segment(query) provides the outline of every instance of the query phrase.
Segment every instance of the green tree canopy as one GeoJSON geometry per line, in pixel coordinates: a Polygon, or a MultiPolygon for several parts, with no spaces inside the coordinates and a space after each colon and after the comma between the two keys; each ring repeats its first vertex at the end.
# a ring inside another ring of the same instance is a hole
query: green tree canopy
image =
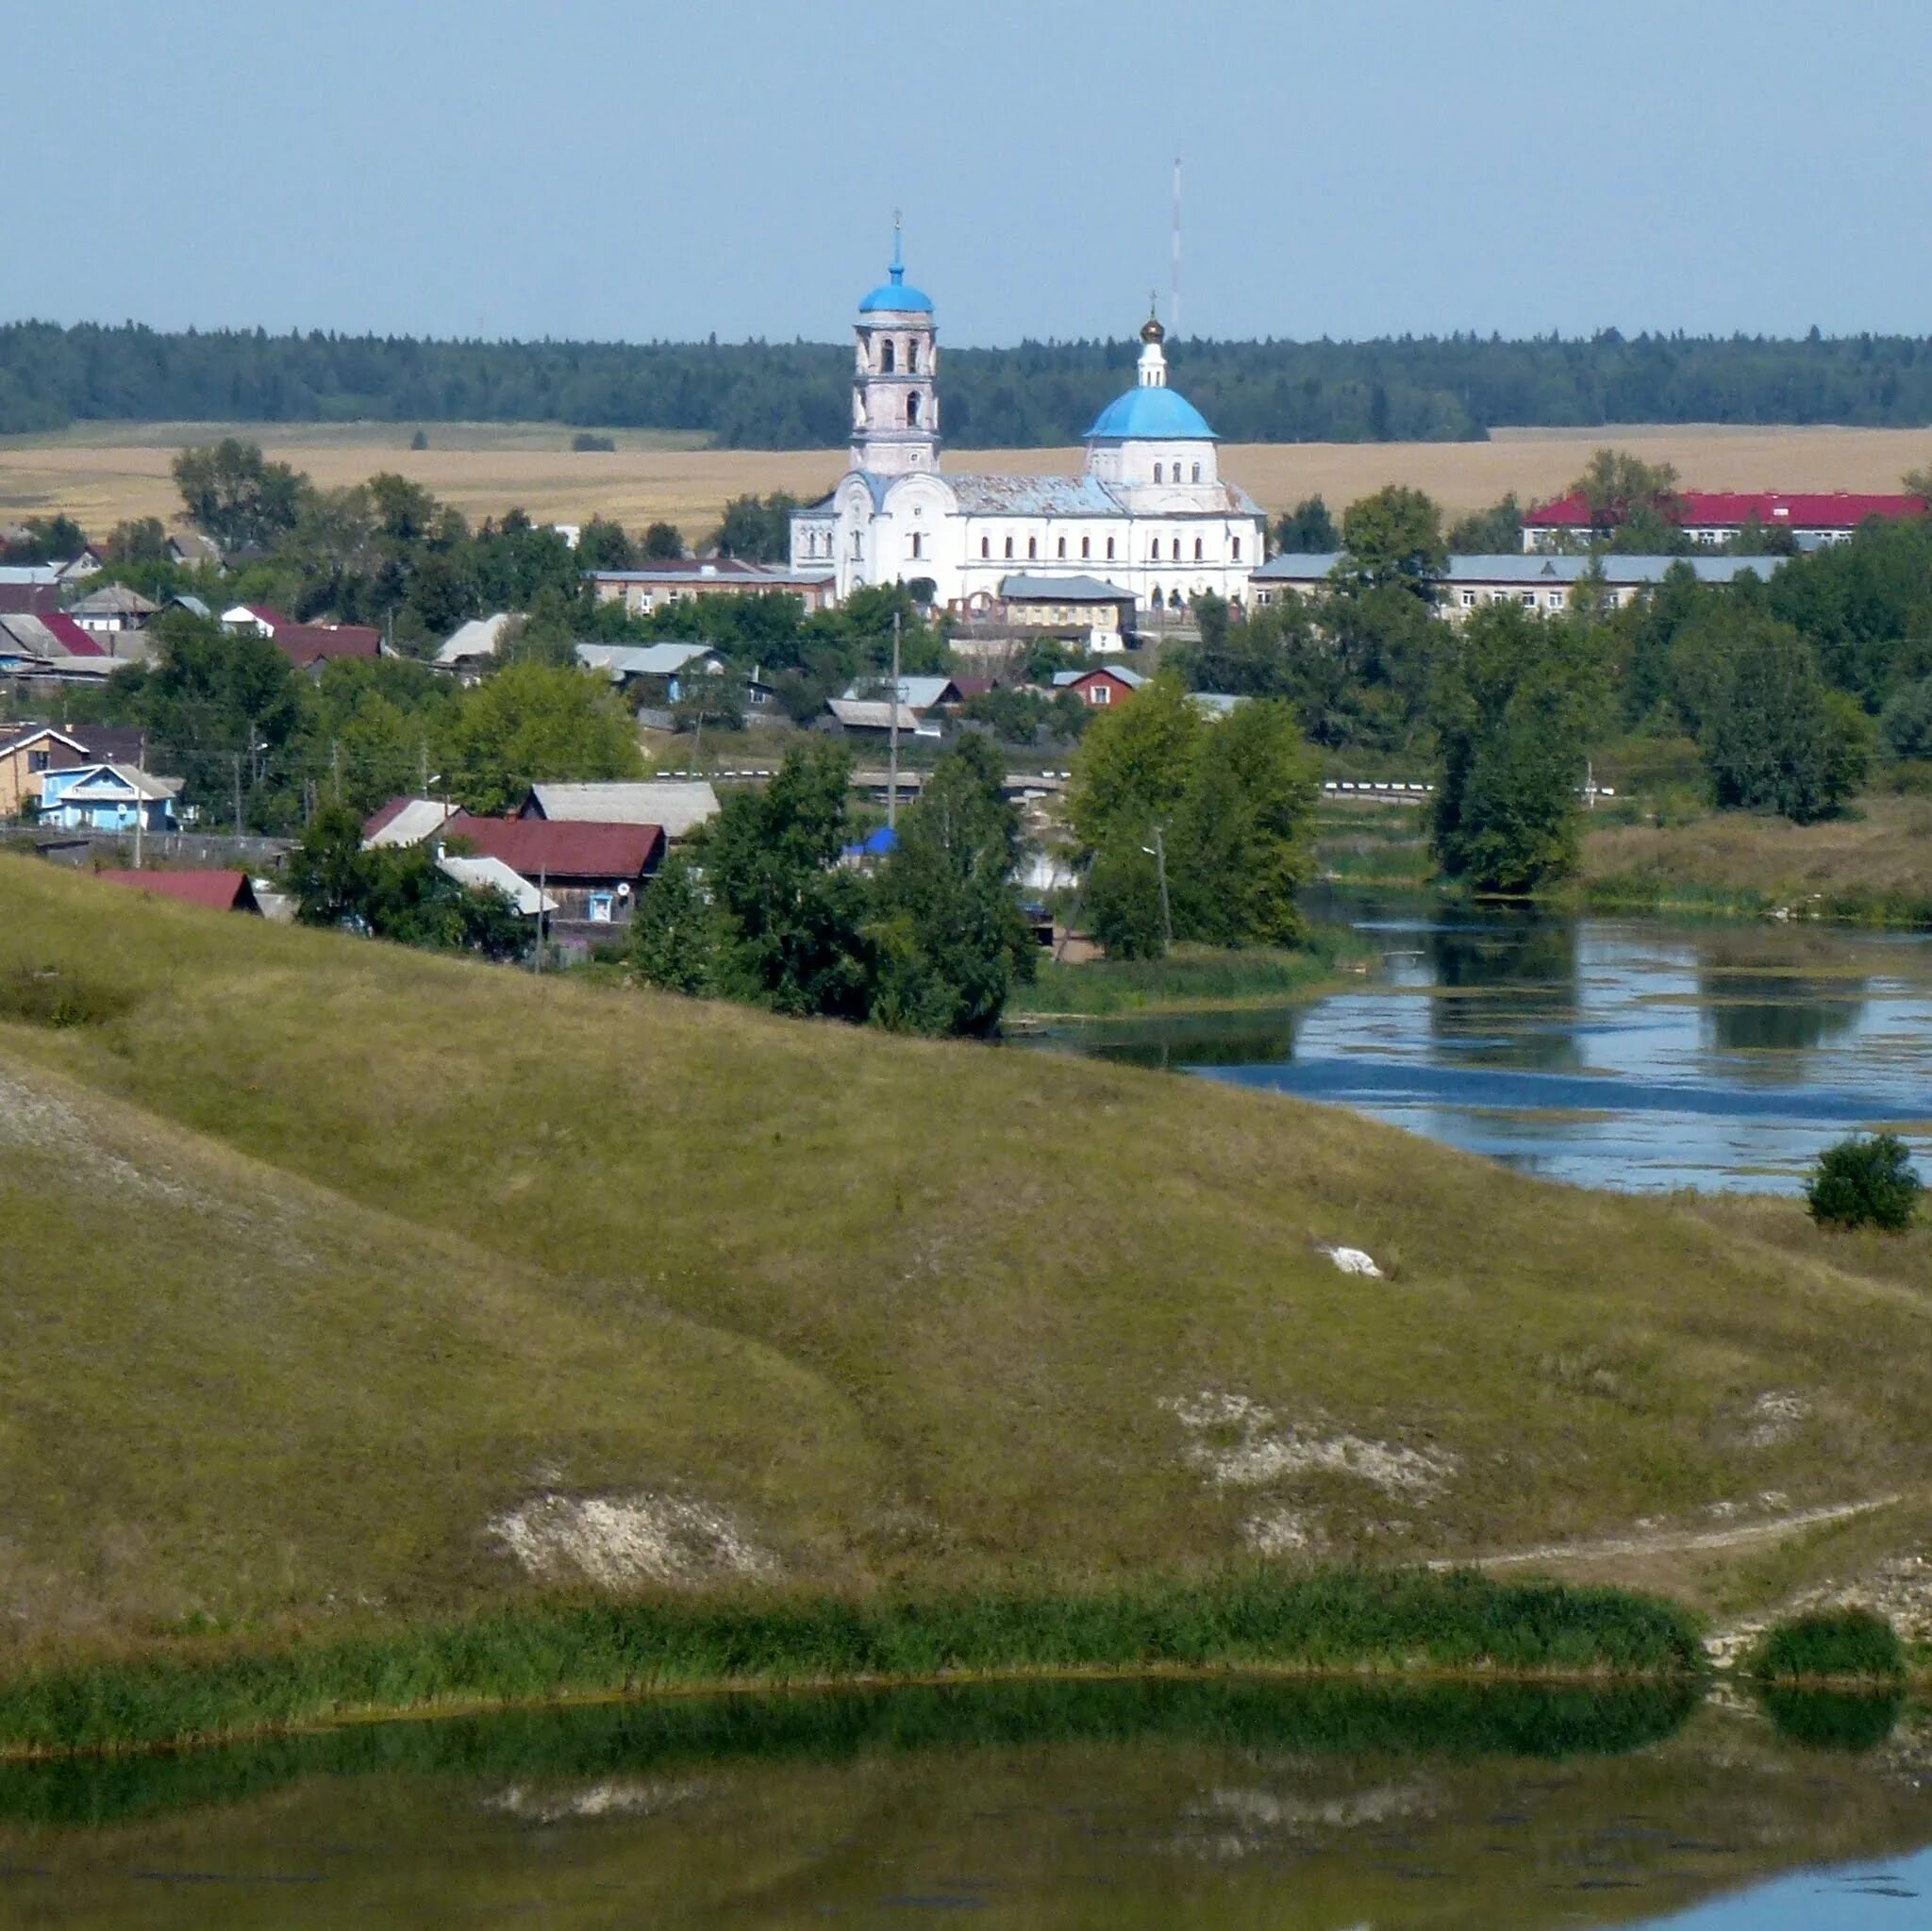
{"type": "Polygon", "coordinates": [[[574,669],[529,661],[510,664],[455,698],[443,738],[443,766],[448,792],[472,810],[487,815],[514,808],[533,784],[541,782],[618,780],[641,776],[643,766],[632,722],[608,689],[574,669]]]}
{"type": "Polygon", "coordinates": [[[1427,599],[1446,559],[1440,508],[1424,491],[1401,486],[1390,485],[1347,508],[1341,524],[1344,575],[1348,582],[1365,588],[1402,586],[1427,599]]]}
{"type": "Polygon", "coordinates": [[[1275,548],[1281,554],[1329,554],[1341,549],[1340,534],[1323,497],[1317,494],[1305,499],[1279,520],[1274,532],[1275,548]]]}
{"type": "Polygon", "coordinates": [[[191,519],[226,551],[248,551],[267,548],[296,525],[308,483],[288,464],[267,461],[259,446],[228,437],[214,446],[184,448],[172,461],[172,472],[191,519]]]}

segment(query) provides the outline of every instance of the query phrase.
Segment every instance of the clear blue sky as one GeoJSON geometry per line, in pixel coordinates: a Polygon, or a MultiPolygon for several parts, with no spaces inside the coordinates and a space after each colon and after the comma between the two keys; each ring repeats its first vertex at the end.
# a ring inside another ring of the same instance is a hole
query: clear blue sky
{"type": "Polygon", "coordinates": [[[1185,324],[1189,333],[1310,337],[1454,330],[1932,331],[1932,6],[1925,0],[1546,0],[1535,7],[1487,0],[1113,0],[683,1],[617,0],[7,0],[0,28],[12,74],[0,135],[8,241],[0,253],[0,315],[499,336],[842,338],[857,298],[882,270],[893,207],[906,209],[908,261],[954,343],[1128,332],[1168,276],[1171,158],[1186,156],[1185,324]]]}

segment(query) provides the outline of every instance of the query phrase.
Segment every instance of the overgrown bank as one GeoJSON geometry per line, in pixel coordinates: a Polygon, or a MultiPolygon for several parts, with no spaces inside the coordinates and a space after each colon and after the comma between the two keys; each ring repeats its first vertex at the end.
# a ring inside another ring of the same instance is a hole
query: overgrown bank
{"type": "Polygon", "coordinates": [[[702,1688],[898,1682],[993,1675],[1224,1669],[1684,1677],[1702,1668],[1696,1627],[1684,1612],[1663,1602],[1614,1590],[1494,1582],[1472,1573],[1334,1572],[1293,1577],[1259,1569],[1200,1582],[1151,1582],[1104,1592],[1045,1595],[986,1591],[941,1596],[535,1605],[494,1614],[286,1647],[226,1650],[31,1673],[0,1686],[0,1756],[100,1752],[216,1740],[362,1717],[702,1688]]]}
{"type": "Polygon", "coordinates": [[[1346,927],[1311,927],[1305,946],[1292,950],[1263,947],[1228,949],[1179,944],[1164,958],[1105,960],[1075,964],[1042,958],[1031,984],[1019,990],[1007,1008],[1013,1019],[1126,1018],[1272,1006],[1312,997],[1336,988],[1348,974],[1365,971],[1375,951],[1346,927]]]}

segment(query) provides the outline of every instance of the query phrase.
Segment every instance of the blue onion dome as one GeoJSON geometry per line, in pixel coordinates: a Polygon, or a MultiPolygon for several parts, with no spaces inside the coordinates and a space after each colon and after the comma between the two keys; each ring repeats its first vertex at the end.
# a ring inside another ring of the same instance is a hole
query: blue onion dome
{"type": "Polygon", "coordinates": [[[1175,391],[1162,386],[1141,386],[1128,391],[1105,408],[1086,434],[1087,441],[1214,441],[1215,434],[1199,411],[1175,391]]]}

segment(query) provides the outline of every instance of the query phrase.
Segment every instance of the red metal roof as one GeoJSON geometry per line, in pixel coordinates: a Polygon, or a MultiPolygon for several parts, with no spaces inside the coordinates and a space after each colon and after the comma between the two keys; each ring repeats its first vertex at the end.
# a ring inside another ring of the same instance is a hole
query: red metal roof
{"type": "Polygon", "coordinates": [[[374,658],[380,654],[381,631],[372,626],[282,624],[275,628],[272,640],[298,669],[319,661],[340,658],[374,658]]]}
{"type": "Polygon", "coordinates": [[[240,871],[189,871],[104,870],[95,875],[105,881],[213,909],[254,911],[258,908],[248,874],[240,871]]]}
{"type": "Polygon", "coordinates": [[[606,880],[637,880],[641,878],[663,847],[664,832],[658,825],[562,820],[482,818],[459,811],[445,824],[441,836],[449,841],[463,841],[481,856],[497,858],[531,881],[606,880]]]}
{"type": "Polygon", "coordinates": [[[276,609],[264,604],[244,604],[240,607],[247,611],[258,623],[274,632],[291,625],[291,620],[276,609]]]}
{"type": "MultiPolygon", "coordinates": [[[[1870,517],[1896,519],[1927,512],[1926,498],[1904,494],[1742,492],[1686,491],[1677,491],[1660,507],[1670,521],[1687,527],[1743,526],[1754,515],[1768,527],[1853,530],[1870,517]]],[[[1539,528],[1588,528],[1593,520],[1587,502],[1580,492],[1575,492],[1526,511],[1523,519],[1524,525],[1539,528]]]]}
{"type": "Polygon", "coordinates": [[[40,615],[40,621],[72,657],[102,657],[109,654],[96,637],[65,613],[50,611],[40,615]]]}

